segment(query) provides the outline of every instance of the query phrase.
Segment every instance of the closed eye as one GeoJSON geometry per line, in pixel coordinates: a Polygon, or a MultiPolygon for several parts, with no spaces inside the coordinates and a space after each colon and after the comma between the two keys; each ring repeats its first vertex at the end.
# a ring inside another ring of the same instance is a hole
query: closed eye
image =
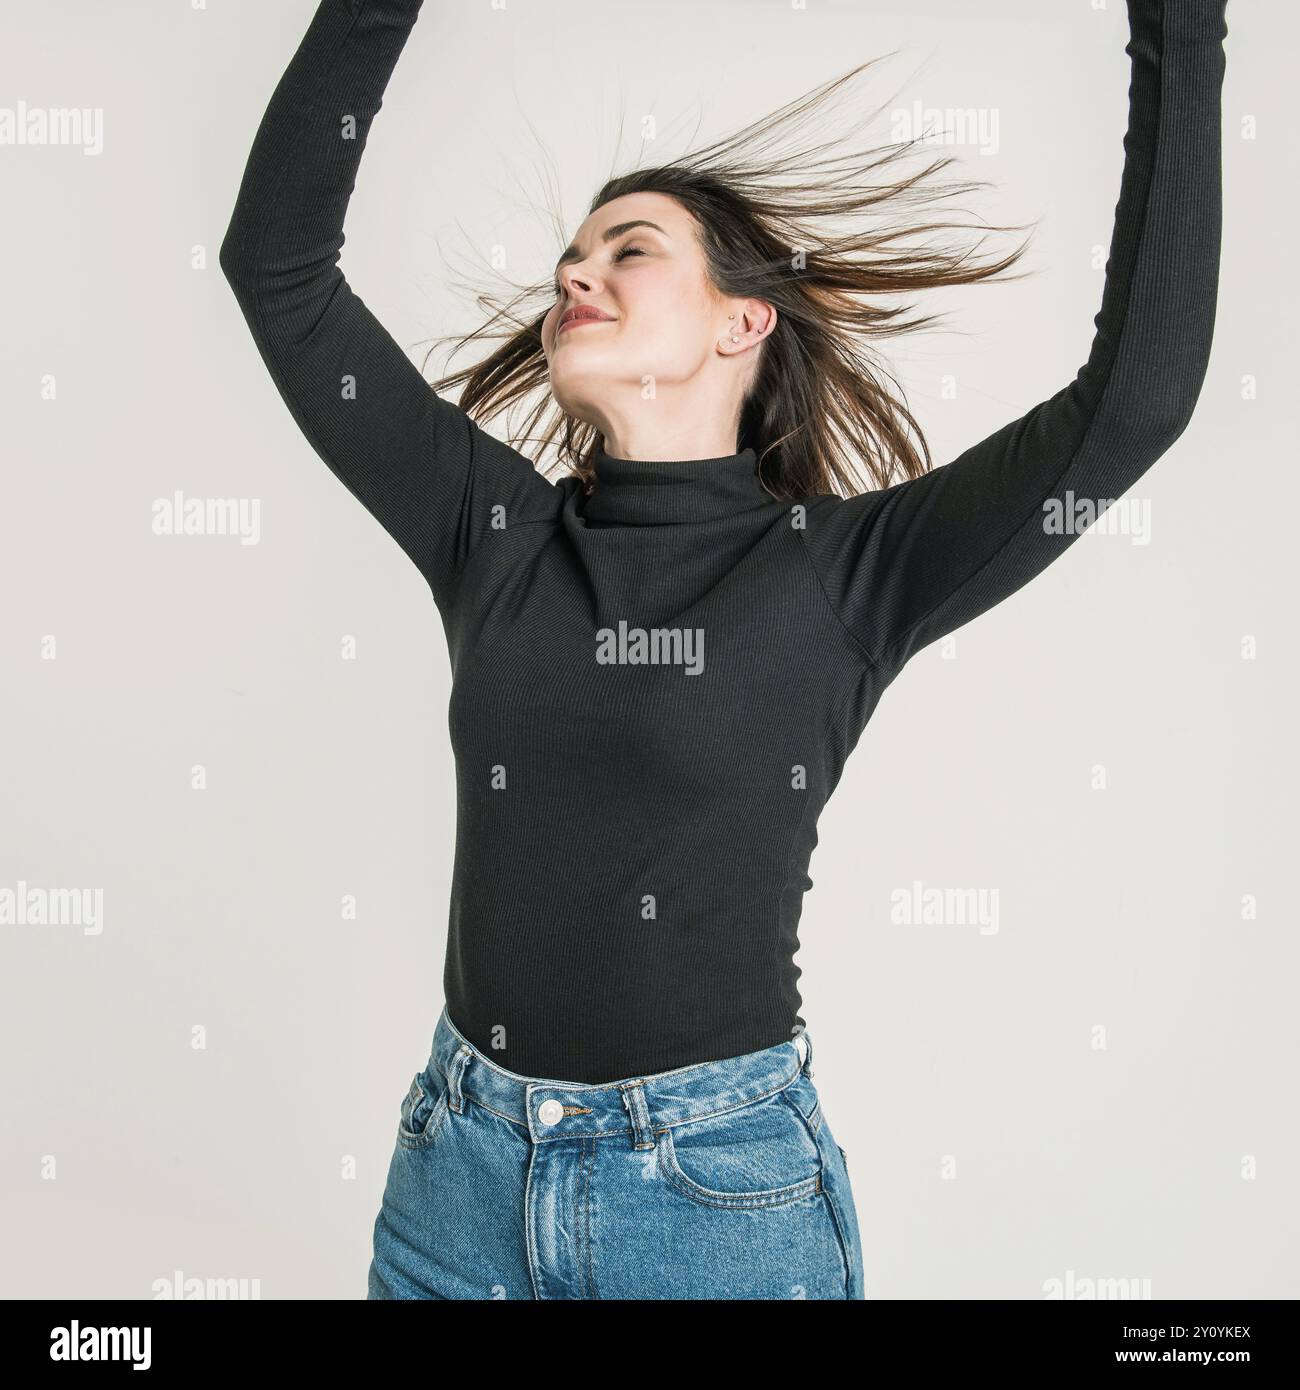
{"type": "MultiPolygon", "coordinates": [[[[630,244],[623,246],[614,256],[612,261],[616,264],[620,262],[628,255],[646,255],[645,249],[630,244]]],[[[554,292],[558,296],[562,294],[562,288],[557,279],[553,285],[554,292]]]]}

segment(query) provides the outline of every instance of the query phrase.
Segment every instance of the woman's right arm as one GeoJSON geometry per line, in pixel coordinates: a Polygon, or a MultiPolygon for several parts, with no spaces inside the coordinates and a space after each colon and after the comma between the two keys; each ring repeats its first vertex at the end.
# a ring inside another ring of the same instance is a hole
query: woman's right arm
{"type": "Polygon", "coordinates": [[[441,608],[450,602],[462,567],[478,543],[491,537],[493,508],[502,506],[506,525],[555,514],[560,492],[522,455],[485,432],[460,408],[440,398],[348,284],[338,266],[345,216],[368,133],[389,78],[420,11],[422,0],[323,0],[281,80],[258,129],[219,258],[271,378],[311,446],[418,566],[441,608]]]}

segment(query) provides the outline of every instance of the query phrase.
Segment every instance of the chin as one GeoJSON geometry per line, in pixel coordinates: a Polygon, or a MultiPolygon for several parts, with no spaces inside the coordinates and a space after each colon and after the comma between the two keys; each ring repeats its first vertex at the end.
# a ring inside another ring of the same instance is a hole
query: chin
{"type": "Polygon", "coordinates": [[[551,396],[565,413],[589,423],[589,404],[608,399],[611,380],[606,373],[586,370],[576,370],[562,365],[558,372],[553,366],[549,374],[551,396]]]}

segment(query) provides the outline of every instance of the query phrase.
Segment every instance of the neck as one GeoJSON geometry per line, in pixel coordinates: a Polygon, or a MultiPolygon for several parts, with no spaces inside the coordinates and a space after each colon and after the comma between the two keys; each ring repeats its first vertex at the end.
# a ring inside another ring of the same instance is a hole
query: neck
{"type": "Polygon", "coordinates": [[[665,463],[731,457],[738,453],[736,430],[719,425],[699,427],[695,425],[669,422],[651,427],[645,421],[622,429],[612,427],[601,432],[604,452],[613,458],[665,463]]]}
{"type": "Polygon", "coordinates": [[[646,401],[643,381],[621,382],[606,389],[588,417],[600,434],[607,454],[615,458],[656,462],[711,459],[734,456],[738,452],[737,429],[742,404],[734,372],[722,375],[718,366],[712,363],[686,381],[656,380],[654,398],[646,401]]]}

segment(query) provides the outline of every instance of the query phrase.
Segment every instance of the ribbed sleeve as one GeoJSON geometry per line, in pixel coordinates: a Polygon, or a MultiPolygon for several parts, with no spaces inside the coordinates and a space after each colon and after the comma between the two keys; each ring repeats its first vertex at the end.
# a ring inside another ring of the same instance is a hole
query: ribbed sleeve
{"type": "Polygon", "coordinates": [[[418,566],[445,614],[452,606],[459,576],[475,547],[510,524],[555,514],[559,495],[526,458],[482,430],[458,407],[440,398],[347,282],[339,265],[345,217],[366,142],[389,78],[420,12],[422,0],[323,0],[277,87],[257,131],[219,259],[274,383],[310,445],[418,566]]]}
{"type": "Polygon", "coordinates": [[[822,498],[810,505],[806,535],[809,553],[833,609],[873,664],[894,672],[920,649],[992,607],[1028,582],[1078,537],[1056,524],[1058,503],[1114,501],[1132,486],[1186,429],[1206,373],[1215,319],[1221,236],[1221,89],[1225,63],[1225,0],[1129,0],[1131,78],[1123,172],[1095,334],[1088,360],[1068,386],[951,461],[917,479],[850,499],[822,498]]]}

